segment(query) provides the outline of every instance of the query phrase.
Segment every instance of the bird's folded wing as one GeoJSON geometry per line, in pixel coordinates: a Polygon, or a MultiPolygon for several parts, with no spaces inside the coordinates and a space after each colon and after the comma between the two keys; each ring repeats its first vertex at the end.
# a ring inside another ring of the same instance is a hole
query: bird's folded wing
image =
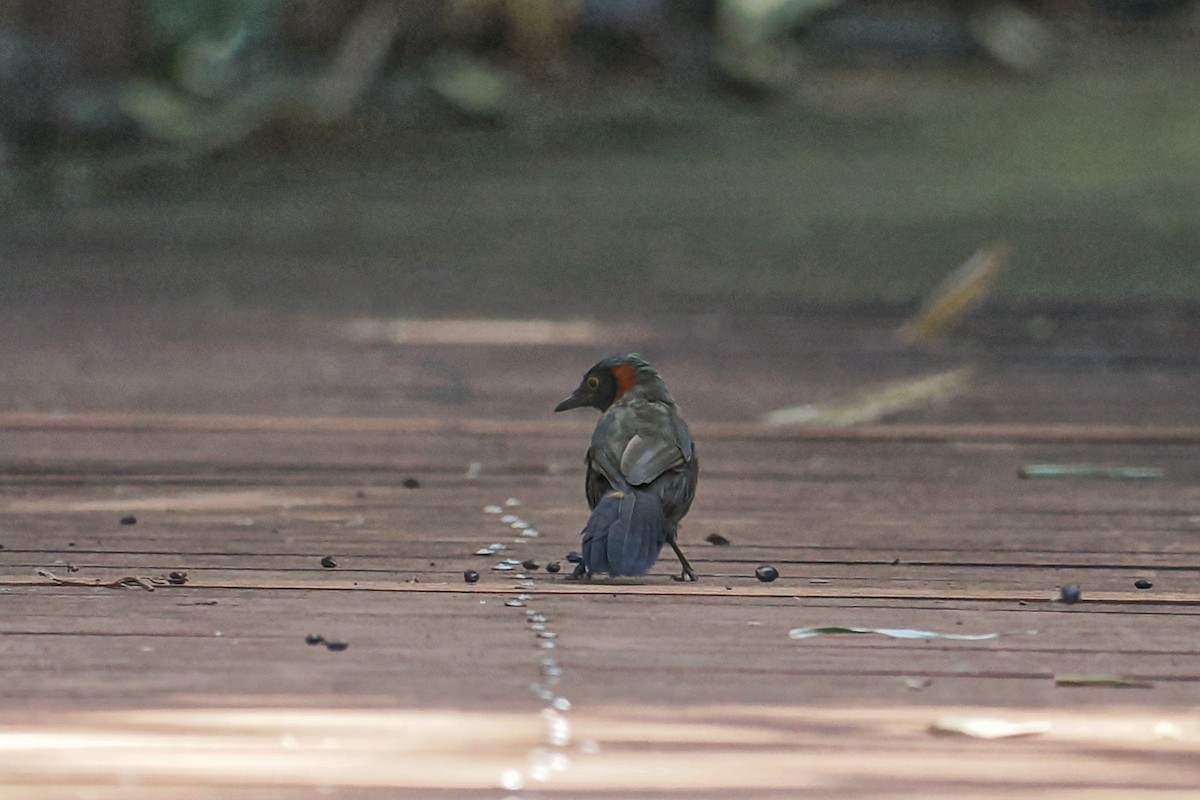
{"type": "Polygon", "coordinates": [[[648,484],[668,470],[681,466],[684,462],[684,455],[678,445],[671,443],[660,437],[636,434],[629,441],[622,454],[620,462],[620,470],[627,482],[633,486],[648,484]]]}

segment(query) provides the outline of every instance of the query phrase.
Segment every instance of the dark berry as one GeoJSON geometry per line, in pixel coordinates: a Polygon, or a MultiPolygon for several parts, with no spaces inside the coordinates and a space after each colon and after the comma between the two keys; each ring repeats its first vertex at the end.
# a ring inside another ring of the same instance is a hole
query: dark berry
{"type": "Polygon", "coordinates": [[[468,569],[463,572],[464,581],[468,583],[475,583],[479,581],[480,577],[479,573],[473,569],[468,569]]]}
{"type": "Polygon", "coordinates": [[[173,571],[168,574],[168,582],[173,585],[181,585],[186,584],[188,577],[186,572],[182,571],[173,571]]]}
{"type": "Polygon", "coordinates": [[[561,570],[561,566],[559,562],[555,561],[548,563],[545,567],[545,571],[549,573],[557,573],[561,570]]]}
{"type": "Polygon", "coordinates": [[[328,650],[336,652],[345,651],[348,647],[348,643],[343,641],[327,641],[324,642],[328,650]]]}
{"type": "Polygon", "coordinates": [[[311,633],[305,636],[305,641],[307,645],[316,645],[324,643],[324,637],[319,634],[311,633]]]}
{"type": "Polygon", "coordinates": [[[133,525],[137,523],[137,520],[135,516],[130,515],[122,517],[119,521],[121,525],[133,525]]]}
{"type": "Polygon", "coordinates": [[[1153,583],[1146,579],[1139,579],[1134,582],[1135,587],[1142,590],[1149,589],[1153,587],[1153,583]]]}
{"type": "Polygon", "coordinates": [[[775,580],[779,577],[779,571],[773,566],[768,564],[764,564],[757,567],[755,571],[755,575],[758,580],[764,582],[771,582],[775,580]]]}
{"type": "Polygon", "coordinates": [[[337,567],[337,563],[332,555],[327,555],[321,559],[320,563],[322,567],[329,569],[337,567]]]}
{"type": "Polygon", "coordinates": [[[1082,597],[1082,593],[1080,587],[1076,585],[1065,585],[1060,588],[1059,598],[1061,602],[1068,604],[1073,604],[1080,601],[1082,597]]]}
{"type": "Polygon", "coordinates": [[[420,484],[419,480],[413,477],[409,477],[403,480],[402,484],[405,488],[414,489],[419,488],[420,484]]]}

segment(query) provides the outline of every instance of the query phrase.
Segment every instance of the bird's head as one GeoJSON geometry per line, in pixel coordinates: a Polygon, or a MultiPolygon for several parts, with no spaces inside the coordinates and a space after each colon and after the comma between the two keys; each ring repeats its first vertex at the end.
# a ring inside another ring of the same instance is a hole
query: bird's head
{"type": "Polygon", "coordinates": [[[636,354],[624,356],[614,356],[600,361],[587,371],[577,389],[555,407],[554,411],[558,412],[580,407],[594,407],[604,412],[634,388],[645,389],[649,399],[671,403],[671,399],[659,375],[646,361],[636,354]]]}

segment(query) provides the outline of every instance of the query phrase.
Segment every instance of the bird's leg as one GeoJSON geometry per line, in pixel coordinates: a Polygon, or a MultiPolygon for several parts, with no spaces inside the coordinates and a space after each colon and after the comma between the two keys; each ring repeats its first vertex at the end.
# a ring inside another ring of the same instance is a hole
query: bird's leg
{"type": "Polygon", "coordinates": [[[667,540],[674,552],[680,562],[682,569],[681,574],[677,576],[672,576],[673,580],[680,581],[688,580],[694,582],[698,580],[690,563],[673,538],[667,540]]]}
{"type": "Polygon", "coordinates": [[[587,568],[585,563],[582,560],[577,563],[573,572],[567,578],[571,580],[578,580],[591,577],[587,573],[587,568]]]}

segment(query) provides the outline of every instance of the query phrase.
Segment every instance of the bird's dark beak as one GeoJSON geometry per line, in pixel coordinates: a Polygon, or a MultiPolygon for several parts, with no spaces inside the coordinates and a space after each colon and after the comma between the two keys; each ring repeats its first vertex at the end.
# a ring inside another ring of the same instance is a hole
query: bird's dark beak
{"type": "Polygon", "coordinates": [[[584,386],[580,386],[576,391],[555,406],[554,412],[559,412],[576,408],[586,405],[590,402],[591,398],[589,393],[584,386]]]}

